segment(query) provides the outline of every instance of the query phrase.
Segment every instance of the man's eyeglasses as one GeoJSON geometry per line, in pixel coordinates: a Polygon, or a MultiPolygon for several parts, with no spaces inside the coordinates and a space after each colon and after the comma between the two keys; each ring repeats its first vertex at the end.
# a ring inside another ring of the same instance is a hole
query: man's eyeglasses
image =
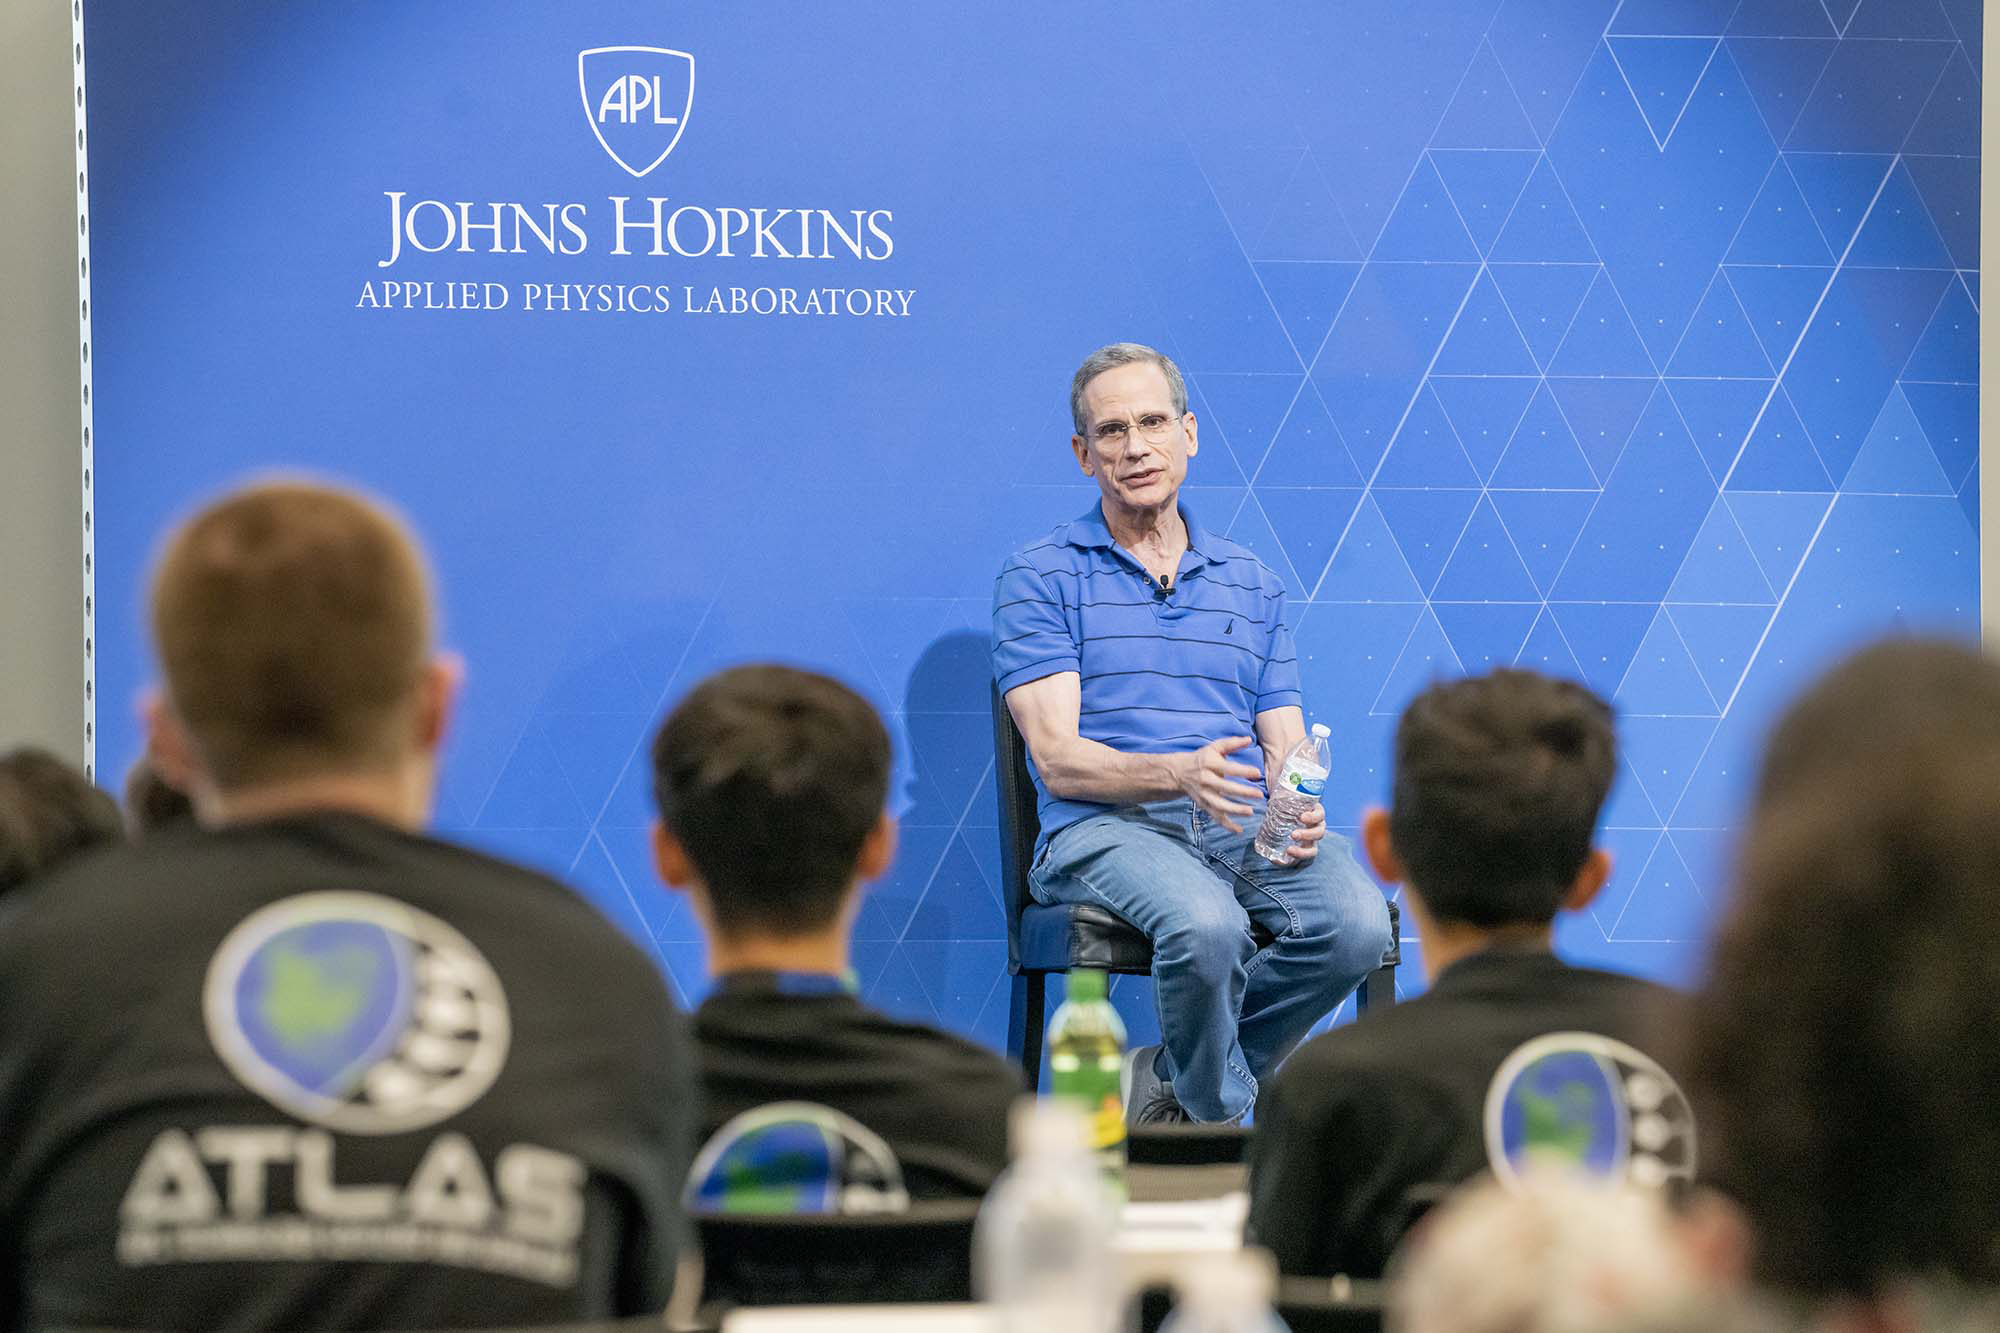
{"type": "Polygon", "coordinates": [[[1100,423],[1091,431],[1091,438],[1095,443],[1109,447],[1125,446],[1134,431],[1148,443],[1160,443],[1167,439],[1180,424],[1181,419],[1176,416],[1156,412],[1143,414],[1135,421],[1111,420],[1100,423]]]}

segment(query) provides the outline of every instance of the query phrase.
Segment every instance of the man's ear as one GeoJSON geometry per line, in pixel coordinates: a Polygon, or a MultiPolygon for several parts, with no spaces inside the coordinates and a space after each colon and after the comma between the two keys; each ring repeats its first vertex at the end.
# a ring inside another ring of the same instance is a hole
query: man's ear
{"type": "Polygon", "coordinates": [[[1562,905],[1565,910],[1580,911],[1588,907],[1606,885],[1612,869],[1611,855],[1602,848],[1593,847],[1572,884],[1564,896],[1562,905]]]}
{"type": "Polygon", "coordinates": [[[424,666],[418,687],[419,692],[416,719],[416,743],[423,753],[434,754],[441,745],[454,712],[464,679],[464,661],[457,653],[436,655],[424,666]]]}
{"type": "Polygon", "coordinates": [[[1088,476],[1095,476],[1095,467],[1087,446],[1082,435],[1074,433],[1071,440],[1073,452],[1083,473],[1088,476]]]}
{"type": "Polygon", "coordinates": [[[1378,879],[1390,885],[1406,881],[1406,872],[1392,845],[1389,830],[1390,819],[1388,810],[1375,806],[1364,814],[1361,832],[1363,848],[1378,879]]]}
{"type": "Polygon", "coordinates": [[[1186,455],[1193,458],[1198,452],[1199,446],[1198,442],[1197,421],[1193,412],[1183,412],[1183,423],[1187,439],[1186,455]]]}
{"type": "Polygon", "coordinates": [[[867,883],[881,878],[888,870],[893,861],[898,839],[898,827],[894,818],[885,811],[880,816],[863,841],[857,861],[855,875],[858,882],[867,883]]]}
{"type": "Polygon", "coordinates": [[[192,795],[204,781],[194,743],[161,689],[153,688],[146,692],[140,701],[140,712],[146,735],[146,754],[148,764],[164,783],[175,790],[192,795]]]}
{"type": "Polygon", "coordinates": [[[685,891],[695,880],[694,867],[683,846],[666,827],[662,821],[655,819],[649,828],[655,869],[663,883],[672,888],[685,891]]]}

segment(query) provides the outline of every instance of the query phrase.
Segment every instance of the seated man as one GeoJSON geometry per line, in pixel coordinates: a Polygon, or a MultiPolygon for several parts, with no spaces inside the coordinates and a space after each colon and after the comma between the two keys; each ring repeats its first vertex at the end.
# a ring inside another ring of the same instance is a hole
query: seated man
{"type": "Polygon", "coordinates": [[[122,832],[117,805],[82,772],[43,749],[25,746],[0,757],[0,895],[51,871],[70,858],[93,847],[121,840],[122,832]]]}
{"type": "Polygon", "coordinates": [[[1685,1099],[1646,1051],[1670,993],[1642,980],[1566,965],[1551,952],[1552,921],[1559,909],[1584,909],[1607,881],[1610,859],[1593,845],[1593,831],[1616,766],[1611,709],[1581,685],[1505,668],[1429,688],[1406,709],[1396,733],[1392,807],[1366,815],[1363,844],[1379,875],[1404,884],[1403,908],[1418,928],[1428,993],[1304,1045],[1260,1100],[1252,1155],[1250,1233],[1290,1275],[1376,1277],[1429,1192],[1490,1170],[1506,1181],[1537,1157],[1653,1185],[1688,1175],[1693,1163],[1692,1126],[1685,1099]]]}
{"type": "Polygon", "coordinates": [[[694,1078],[683,1028],[653,964],[573,892],[546,877],[423,836],[456,670],[433,655],[431,598],[417,548],[396,521],[359,497],[318,485],[265,483],[213,503],[172,533],[153,577],[150,620],[165,693],[150,709],[152,753],[175,787],[192,793],[203,827],[170,828],[81,859],[0,906],[0,1327],[249,1329],[418,1328],[574,1322],[663,1309],[685,1225],[676,1195],[687,1165],[694,1078]]]}
{"type": "Polygon", "coordinates": [[[1288,864],[1271,863],[1252,850],[1267,787],[1305,731],[1296,652],[1283,616],[1283,582],[1249,550],[1203,528],[1177,498],[1199,441],[1180,371],[1155,350],[1126,342],[1095,351],[1073,376],[1074,457],[1100,493],[1088,512],[1012,554],[997,577],[993,621],[994,676],[1028,748],[1039,797],[1040,835],[1029,885],[1039,903],[1091,903],[1119,915],[1150,938],[1163,1044],[1135,1049],[1127,1074],[1129,1120],[1239,1122],[1253,1106],[1261,1079],[1382,960],[1391,945],[1386,904],[1341,837],[1326,835],[1323,812],[1313,807],[1291,837],[1288,864]],[[1238,752],[1260,745],[1261,768],[1238,752]]]}
{"type": "Polygon", "coordinates": [[[890,776],[890,741],[867,701],[827,677],[774,664],[729,669],[701,683],[673,710],[653,741],[656,864],[666,883],[684,889],[703,930],[716,989],[695,1014],[695,1031],[702,1078],[704,1151],[690,1182],[690,1200],[705,1209],[784,1207],[802,1212],[896,1208],[909,1199],[977,1198],[1007,1163],[1007,1108],[1023,1091],[1018,1071],[995,1054],[949,1034],[876,1013],[856,998],[849,963],[849,939],[863,883],[881,875],[891,862],[896,827],[883,808],[890,776]]]}

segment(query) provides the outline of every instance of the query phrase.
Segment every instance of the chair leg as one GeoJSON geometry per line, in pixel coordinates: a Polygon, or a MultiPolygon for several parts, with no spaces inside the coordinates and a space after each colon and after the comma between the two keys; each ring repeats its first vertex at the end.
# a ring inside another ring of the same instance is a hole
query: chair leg
{"type": "Polygon", "coordinates": [[[1364,1014],[1377,1007],[1385,1007],[1396,1003],[1395,977],[1397,968],[1395,963],[1387,963],[1373,970],[1365,979],[1357,995],[1357,1014],[1364,1014]]]}
{"type": "Polygon", "coordinates": [[[1041,972],[1024,972],[1012,976],[1011,988],[1008,1047],[1010,1052],[1019,1062],[1026,1086],[1031,1093],[1038,1092],[1045,1022],[1046,974],[1041,972]]]}

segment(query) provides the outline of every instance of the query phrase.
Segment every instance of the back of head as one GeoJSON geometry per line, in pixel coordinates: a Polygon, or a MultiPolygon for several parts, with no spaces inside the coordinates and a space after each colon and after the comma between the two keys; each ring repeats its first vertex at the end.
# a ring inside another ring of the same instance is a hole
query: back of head
{"type": "Polygon", "coordinates": [[[203,509],[173,532],[155,569],[151,600],[152,630],[169,701],[196,746],[205,775],[222,791],[302,777],[388,770],[405,756],[432,631],[428,580],[414,540],[393,516],[363,497],[328,485],[273,481],[238,490],[203,509]]]}
{"type": "Polygon", "coordinates": [[[28,747],[0,756],[0,894],[45,874],[76,853],[97,845],[118,840],[122,834],[117,806],[107,794],[96,788],[81,771],[44,750],[28,747]]]}
{"type": "Polygon", "coordinates": [[[1391,1268],[1388,1326],[1400,1333],[1595,1333],[1654,1312],[1676,1309],[1693,1297],[1697,1283],[1690,1265],[1672,1241],[1667,1216],[1657,1192],[1604,1184],[1582,1176],[1543,1171],[1506,1187],[1488,1179],[1463,1191],[1426,1218],[1391,1268]]]}
{"type": "Polygon", "coordinates": [[[2000,1282],[1992,1203],[2000,1194],[2000,1042],[2000,914],[1994,900],[2000,870],[2000,748],[1889,754],[1792,776],[1759,811],[1740,853],[1738,900],[1716,943],[1709,977],[1694,1003],[1686,1065],[1707,1151],[1706,1175],[1739,1203],[1753,1231],[1752,1272],[1767,1285],[1814,1299],[1875,1296],[1905,1279],[1941,1272],[1978,1284],[2000,1282]]]}
{"type": "Polygon", "coordinates": [[[865,840],[883,813],[890,771],[890,741],[881,721],[865,698],[826,676],[775,664],[727,669],[696,686],[664,722],[653,744],[655,794],[664,826],[685,849],[703,882],[716,928],[726,935],[797,936],[825,929],[838,919],[865,840]]]}
{"type": "Polygon", "coordinates": [[[194,821],[195,814],[190,797],[167,782],[148,758],[141,757],[127,773],[122,801],[128,831],[136,838],[173,826],[194,821]]]}
{"type": "Polygon", "coordinates": [[[1831,669],[1789,707],[1768,738],[1757,789],[1759,807],[1778,800],[1792,788],[1821,781],[1830,770],[1857,763],[1866,766],[1897,756],[1912,757],[1934,752],[1938,747],[2000,749],[2000,667],[1971,643],[1941,639],[1891,638],[1864,650],[1831,669]]]}
{"type": "Polygon", "coordinates": [[[1389,839],[1425,905],[1438,920],[1488,927],[1551,921],[1590,854],[1594,829],[1614,773],[1616,744],[1610,707],[1584,686],[1521,669],[1501,668],[1484,675],[1440,683],[1423,692],[1405,709],[1397,733],[1389,839]]]}

